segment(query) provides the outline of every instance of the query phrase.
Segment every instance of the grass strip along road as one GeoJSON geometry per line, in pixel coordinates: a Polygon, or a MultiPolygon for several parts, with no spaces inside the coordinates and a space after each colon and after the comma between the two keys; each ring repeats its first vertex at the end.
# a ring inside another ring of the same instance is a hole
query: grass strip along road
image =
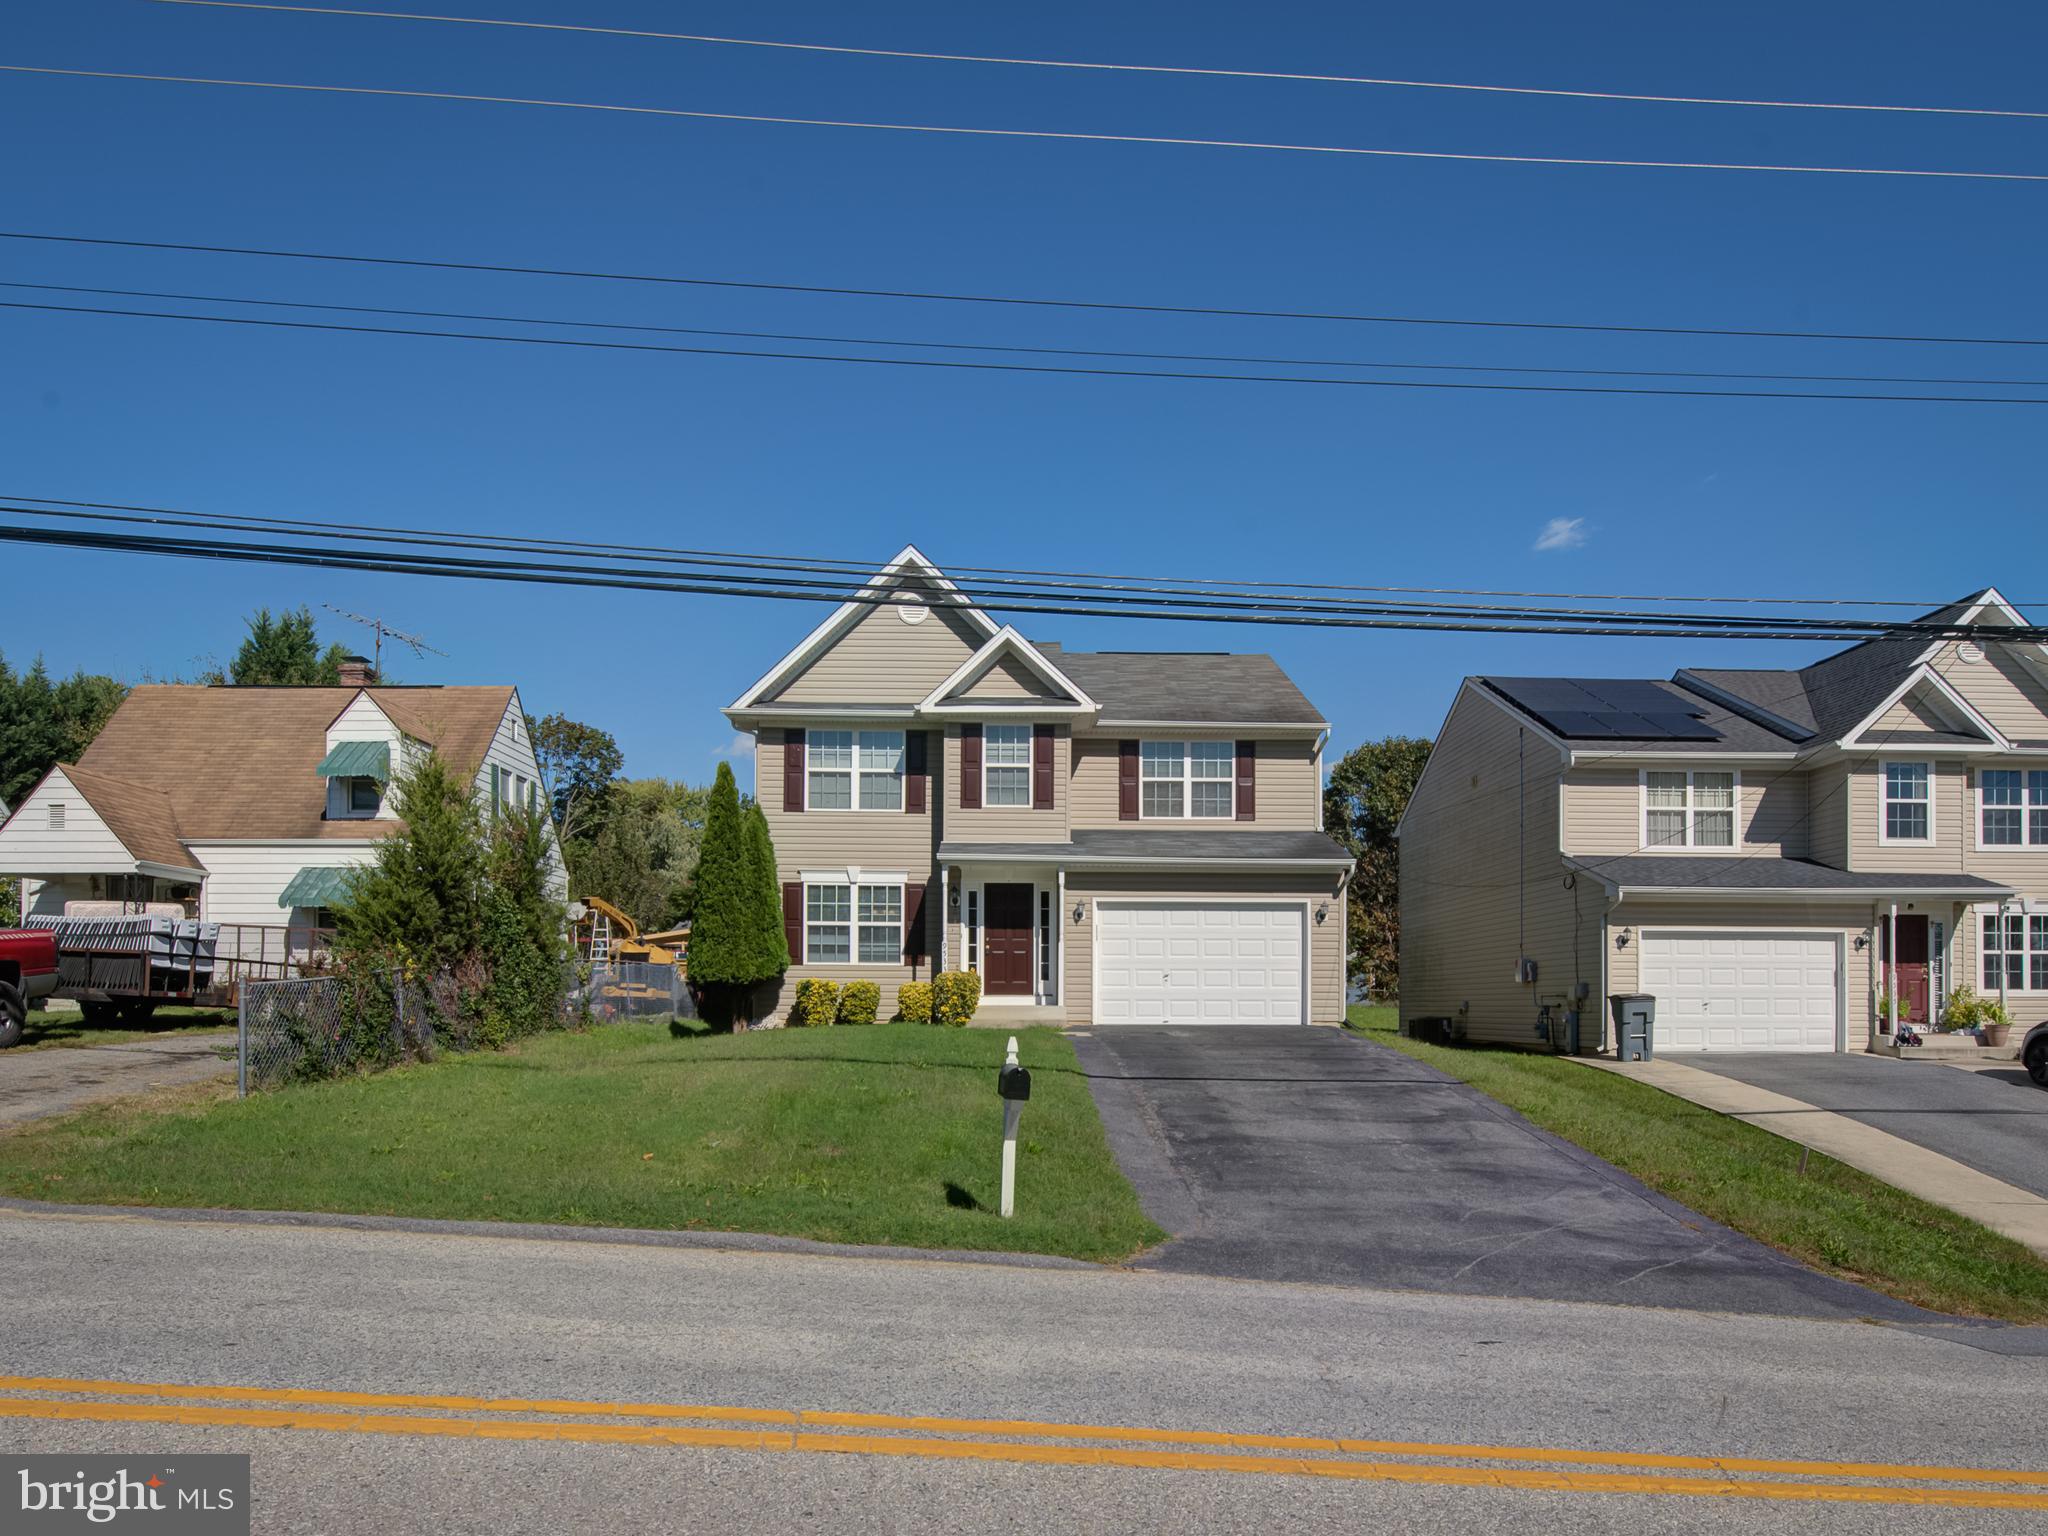
{"type": "Polygon", "coordinates": [[[1553,1055],[1502,1047],[1443,1047],[1401,1037],[1393,1008],[1353,1006],[1349,1026],[1365,1038],[1409,1055],[1491,1096],[1542,1128],[1612,1163],[1661,1194],[1814,1267],[1932,1310],[2030,1324],[2048,1322],[2048,1265],[2020,1244],[1819,1153],[1805,1159],[1798,1144],[1648,1086],[1553,1055]]]}
{"type": "Polygon", "coordinates": [[[378,1435],[532,1440],[1122,1468],[1540,1491],[1985,1509],[2048,1510],[2048,1471],[1927,1465],[1705,1456],[1383,1440],[698,1405],[378,1393],[0,1376],[0,1419],[124,1423],[378,1435]]]}

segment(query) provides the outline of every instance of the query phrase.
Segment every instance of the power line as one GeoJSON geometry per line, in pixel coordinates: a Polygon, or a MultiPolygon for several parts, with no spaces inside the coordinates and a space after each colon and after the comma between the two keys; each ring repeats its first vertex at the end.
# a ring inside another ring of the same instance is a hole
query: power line
{"type": "MultiPolygon", "coordinates": [[[[1588,593],[1371,585],[1263,579],[1142,575],[948,563],[950,575],[980,575],[1001,584],[1019,584],[1016,579],[1057,580],[1063,583],[1147,584],[1143,590],[1249,589],[1431,596],[1502,597],[1535,600],[1836,607],[1894,607],[1930,611],[1948,606],[1950,600],[1588,593]]],[[[196,511],[190,509],[0,492],[0,499],[38,503],[40,507],[77,509],[81,518],[104,513],[141,514],[104,520],[262,530],[330,530],[388,535],[395,538],[476,543],[476,534],[395,525],[196,511]]],[[[673,563],[728,564],[796,569],[866,580],[874,575],[874,560],[810,555],[798,559],[776,554],[655,545],[642,542],[619,544],[499,534],[490,537],[498,546],[529,552],[559,551],[616,554],[633,558],[678,557],[673,563]]],[[[1896,622],[1871,620],[1862,621],[1892,631],[1896,622]]],[[[22,515],[49,515],[37,510],[16,507],[22,515]]]]}
{"type": "Polygon", "coordinates": [[[434,22],[869,57],[1074,70],[1352,85],[1544,97],[1688,105],[1751,107],[1802,110],[2035,119],[2048,118],[2048,111],[1711,97],[1518,86],[1278,71],[1097,62],[859,47],[589,25],[236,0],[156,0],[161,3],[230,9],[434,22]]]}
{"type": "Polygon", "coordinates": [[[561,348],[878,366],[1127,379],[1147,379],[1288,385],[1350,389],[1391,389],[1629,396],[2035,406],[2048,406],[2048,397],[2028,397],[1768,390],[1694,389],[1668,387],[1493,383],[1464,380],[1368,379],[1156,369],[1098,368],[951,359],[860,356],[836,353],[794,352],[436,330],[414,327],[388,327],[242,316],[204,315],[102,306],[75,306],[0,300],[0,309],[325,332],[441,339],[561,348]]]}
{"type": "Polygon", "coordinates": [[[1973,181],[2048,182],[2046,173],[1581,157],[1400,149],[1287,142],[910,123],[731,112],[417,89],[269,81],[9,64],[0,64],[0,71],[47,76],[232,87],[237,88],[547,108],[695,120],[974,137],[1244,150],[1429,161],[1638,169],[1674,169],[1973,181]]]}
{"type": "Polygon", "coordinates": [[[0,281],[0,288],[111,297],[125,297],[342,313],[521,324],[531,326],[860,346],[1093,358],[1395,371],[1714,380],[2048,388],[2048,379],[1818,374],[1657,369],[1626,369],[1497,365],[1120,350],[725,329],[543,317],[529,315],[423,309],[17,281],[0,281]]]}
{"type": "Polygon", "coordinates": [[[1901,333],[1863,333],[1692,326],[1663,326],[1409,316],[1368,313],[1172,305],[790,283],[371,255],[358,255],[288,249],[95,237],[0,229],[0,239],[109,247],[561,278],[598,281],[856,297],[1150,314],[1367,324],[1644,335],[1704,336],[1765,339],[1993,346],[2048,347],[2048,339],[1901,333]]]}

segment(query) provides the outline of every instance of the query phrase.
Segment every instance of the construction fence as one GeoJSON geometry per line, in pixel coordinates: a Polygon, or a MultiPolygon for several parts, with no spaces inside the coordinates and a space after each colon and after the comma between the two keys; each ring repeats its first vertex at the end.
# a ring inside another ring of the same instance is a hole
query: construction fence
{"type": "MultiPolygon", "coordinates": [[[[239,1086],[242,1094],[429,1058],[443,1051],[459,1052],[502,1045],[510,1035],[480,1019],[453,977],[407,978],[382,973],[368,977],[335,975],[243,983],[239,1001],[239,1086]]],[[[688,989],[672,966],[618,965],[588,971],[570,966],[555,1016],[536,1023],[538,1029],[570,1027],[588,1021],[657,1016],[693,1017],[688,989]]]]}

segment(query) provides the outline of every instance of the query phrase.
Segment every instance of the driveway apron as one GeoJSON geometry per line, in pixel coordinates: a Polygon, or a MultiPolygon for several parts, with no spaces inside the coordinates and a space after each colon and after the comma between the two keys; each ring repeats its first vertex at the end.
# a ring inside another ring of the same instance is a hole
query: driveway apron
{"type": "Polygon", "coordinates": [[[1139,1261],[1140,1267],[1253,1279],[1832,1318],[1930,1319],[1930,1313],[1819,1273],[1686,1209],[1469,1087],[1397,1051],[1328,1028],[1097,1028],[1074,1039],[1111,1142],[1147,1210],[1174,1238],[1139,1261]]]}

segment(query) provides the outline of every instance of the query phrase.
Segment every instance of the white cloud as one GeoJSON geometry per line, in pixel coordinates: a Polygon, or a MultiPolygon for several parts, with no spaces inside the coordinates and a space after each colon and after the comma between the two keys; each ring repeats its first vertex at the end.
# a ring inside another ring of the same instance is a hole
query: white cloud
{"type": "Polygon", "coordinates": [[[716,758],[723,758],[737,760],[751,759],[755,754],[755,739],[750,733],[736,733],[729,744],[712,755],[716,758]]]}
{"type": "Polygon", "coordinates": [[[1544,525],[1532,548],[1540,552],[1567,550],[1583,546],[1587,541],[1589,534],[1583,517],[1564,518],[1559,517],[1551,519],[1544,525]]]}

